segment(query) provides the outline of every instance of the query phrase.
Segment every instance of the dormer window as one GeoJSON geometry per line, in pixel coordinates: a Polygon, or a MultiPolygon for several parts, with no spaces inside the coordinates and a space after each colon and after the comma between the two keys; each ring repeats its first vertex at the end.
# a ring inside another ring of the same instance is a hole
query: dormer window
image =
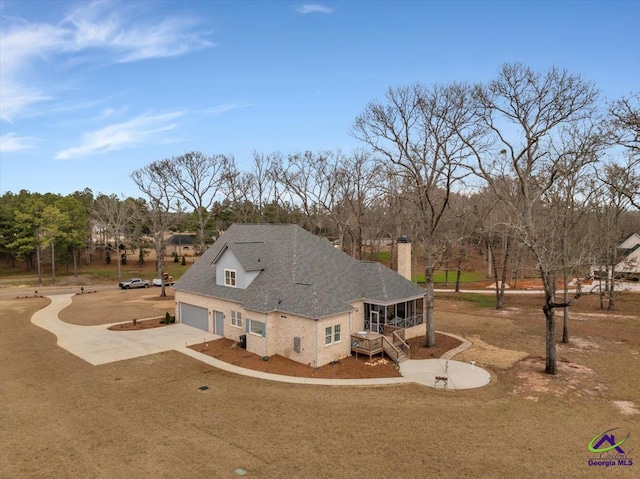
{"type": "Polygon", "coordinates": [[[237,285],[236,274],[236,270],[226,269],[224,271],[224,277],[225,285],[228,286],[236,287],[237,285]]]}

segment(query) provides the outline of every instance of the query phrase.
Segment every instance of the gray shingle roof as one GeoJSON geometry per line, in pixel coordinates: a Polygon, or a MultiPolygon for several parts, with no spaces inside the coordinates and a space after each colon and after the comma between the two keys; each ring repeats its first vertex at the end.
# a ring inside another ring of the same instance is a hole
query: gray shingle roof
{"type": "Polygon", "coordinates": [[[391,303],[424,296],[424,290],[381,264],[373,262],[361,262],[336,249],[325,239],[317,237],[297,225],[245,224],[233,224],[182,277],[174,286],[175,290],[190,292],[241,303],[245,309],[261,312],[278,311],[311,318],[321,318],[353,310],[349,303],[362,299],[378,303],[391,303]],[[230,250],[246,271],[261,271],[252,283],[245,289],[216,285],[215,262],[225,249],[230,250]]]}

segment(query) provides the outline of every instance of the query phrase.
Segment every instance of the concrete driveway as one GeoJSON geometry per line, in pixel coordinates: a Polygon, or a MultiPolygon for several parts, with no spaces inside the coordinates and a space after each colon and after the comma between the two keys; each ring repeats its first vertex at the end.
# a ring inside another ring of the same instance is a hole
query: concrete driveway
{"type": "Polygon", "coordinates": [[[58,313],[71,304],[74,294],[48,295],[52,302],[49,306],[36,312],[32,317],[32,323],[53,333],[57,338],[57,345],[68,351],[93,365],[97,365],[144,356],[171,350],[179,350],[188,345],[219,339],[221,337],[183,324],[175,324],[164,327],[134,331],[111,331],[107,329],[112,324],[92,326],[80,326],[66,323],[58,319],[58,313]]]}
{"type": "Polygon", "coordinates": [[[442,359],[408,360],[400,364],[401,378],[351,379],[327,379],[292,377],[271,374],[247,369],[225,363],[187,348],[188,345],[219,339],[221,337],[183,324],[175,324],[164,327],[134,331],[111,331],[107,328],[116,323],[93,326],[83,326],[66,323],[58,319],[58,313],[71,304],[73,293],[48,296],[52,303],[34,314],[31,319],[32,323],[55,334],[59,346],[93,365],[99,365],[153,354],[171,350],[175,350],[216,367],[233,373],[275,381],[304,384],[355,386],[366,386],[414,382],[431,387],[444,387],[444,383],[434,384],[435,376],[448,376],[447,390],[468,389],[484,386],[492,380],[490,374],[483,369],[458,361],[442,359]]]}

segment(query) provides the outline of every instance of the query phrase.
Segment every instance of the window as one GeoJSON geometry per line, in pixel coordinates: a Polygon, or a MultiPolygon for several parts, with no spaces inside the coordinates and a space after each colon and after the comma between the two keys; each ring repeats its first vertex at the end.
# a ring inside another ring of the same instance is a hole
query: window
{"type": "Polygon", "coordinates": [[[231,311],[231,322],[232,326],[238,327],[242,328],[242,316],[241,312],[231,311]]]}
{"type": "Polygon", "coordinates": [[[246,320],[247,326],[247,332],[264,337],[266,336],[266,323],[258,321],[247,318],[246,320]]]}
{"type": "Polygon", "coordinates": [[[330,345],[335,343],[339,343],[341,340],[341,325],[339,324],[332,327],[325,327],[325,345],[330,345]]]}
{"type": "Polygon", "coordinates": [[[234,270],[225,269],[224,271],[225,281],[225,285],[235,287],[236,285],[236,271],[234,270]]]}

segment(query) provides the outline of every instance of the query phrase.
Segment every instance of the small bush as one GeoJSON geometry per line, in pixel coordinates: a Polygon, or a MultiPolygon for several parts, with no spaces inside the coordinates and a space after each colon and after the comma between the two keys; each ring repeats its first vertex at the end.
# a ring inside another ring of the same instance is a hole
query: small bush
{"type": "Polygon", "coordinates": [[[185,256],[182,256],[182,258],[181,265],[184,266],[186,265],[186,260],[185,256]]]}
{"type": "Polygon", "coordinates": [[[178,264],[179,260],[177,252],[174,252],[173,257],[173,262],[178,264]]]}

